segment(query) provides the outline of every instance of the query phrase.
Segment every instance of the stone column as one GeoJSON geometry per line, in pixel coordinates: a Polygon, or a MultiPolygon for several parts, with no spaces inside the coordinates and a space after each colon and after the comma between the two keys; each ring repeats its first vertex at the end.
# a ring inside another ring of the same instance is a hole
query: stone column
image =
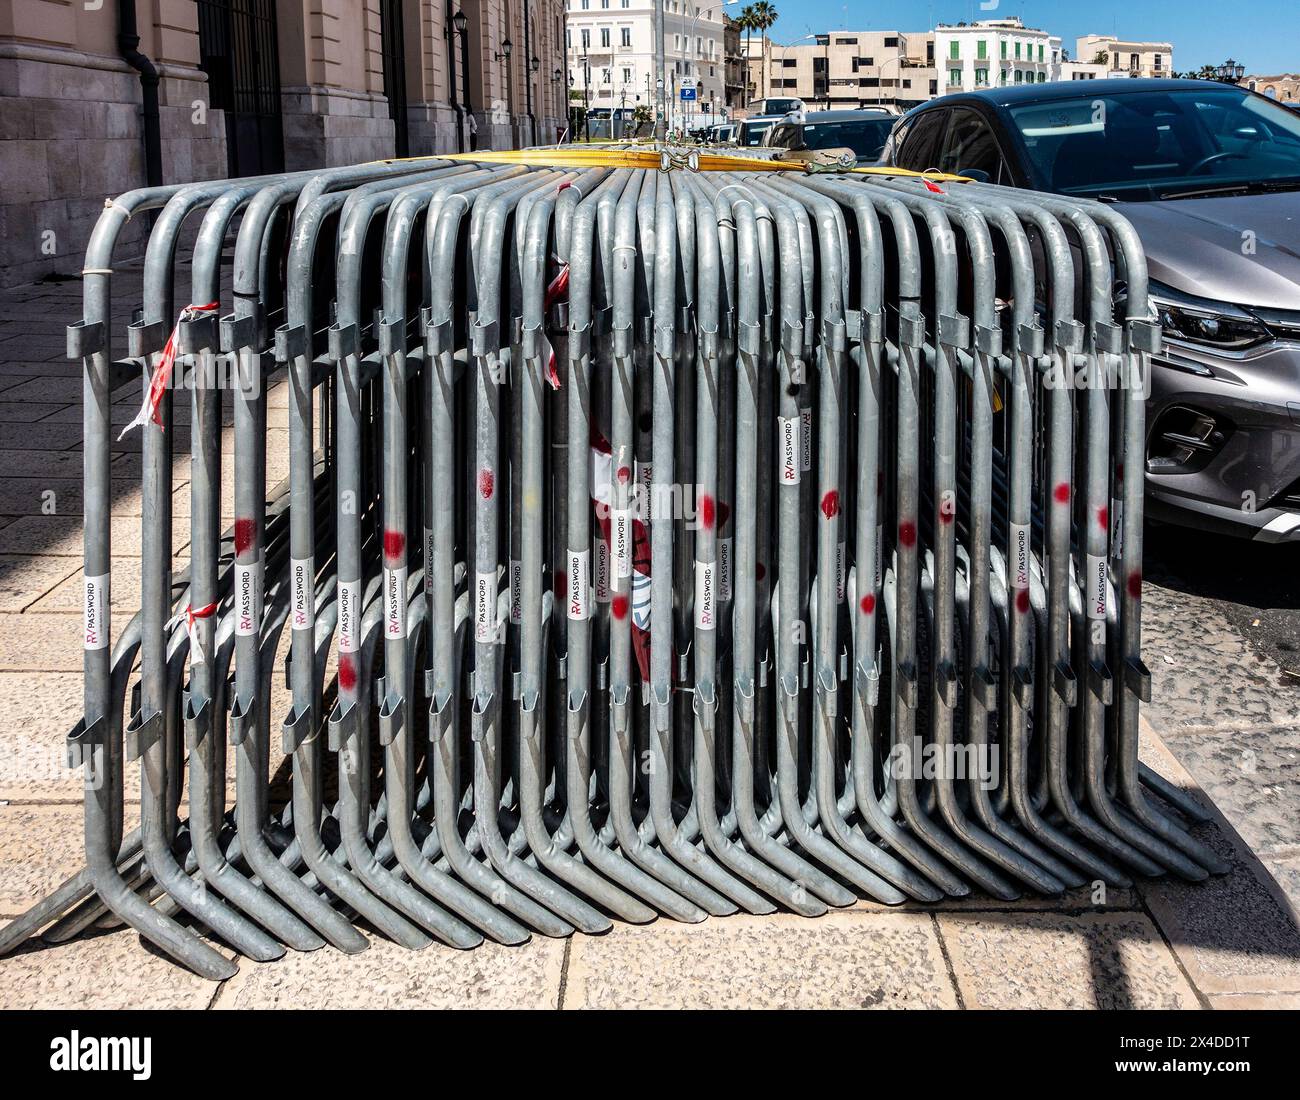
{"type": "Polygon", "coordinates": [[[394,149],[394,128],[383,92],[379,0],[278,0],[277,9],[286,171],[338,166],[391,157],[394,149]]]}

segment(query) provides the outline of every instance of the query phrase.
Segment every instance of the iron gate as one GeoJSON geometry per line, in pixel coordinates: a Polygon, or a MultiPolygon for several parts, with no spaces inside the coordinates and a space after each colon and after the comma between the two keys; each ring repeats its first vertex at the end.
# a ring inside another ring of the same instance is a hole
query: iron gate
{"type": "Polygon", "coordinates": [[[284,161],[275,0],[198,0],[200,41],[200,66],[209,76],[209,107],[225,112],[229,175],[236,177],[284,171],[284,161]]]}
{"type": "Polygon", "coordinates": [[[395,156],[401,159],[409,155],[405,61],[404,53],[403,0],[381,0],[381,27],[384,91],[394,125],[395,156]]]}

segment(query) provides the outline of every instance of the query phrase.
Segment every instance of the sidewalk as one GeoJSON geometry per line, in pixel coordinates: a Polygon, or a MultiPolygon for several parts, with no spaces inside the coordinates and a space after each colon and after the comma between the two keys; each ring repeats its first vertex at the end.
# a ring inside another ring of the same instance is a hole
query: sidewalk
{"type": "MultiPolygon", "coordinates": [[[[413,953],[373,936],[371,950],[350,957],[328,948],[262,965],[243,960],[237,977],[216,985],[181,970],[126,931],[99,932],[53,948],[33,941],[0,962],[0,1007],[373,1007],[963,1007],[1300,1007],[1300,695],[1227,624],[1209,621],[1195,599],[1173,589],[1147,586],[1144,628],[1155,697],[1144,721],[1143,760],[1182,787],[1209,791],[1221,809],[1217,823],[1197,831],[1233,862],[1232,874],[1195,887],[1163,880],[1095,896],[1085,888],[1054,902],[1031,898],[1011,905],[980,899],[938,907],[859,905],[813,921],[793,916],[714,918],[692,927],[667,920],[559,942],[538,937],[518,948],[486,944],[465,954],[437,945],[413,953]]],[[[0,714],[0,925],[82,867],[80,777],[63,764],[63,737],[80,716],[81,369],[64,358],[64,325],[81,314],[79,281],[0,292],[0,714]]],[[[114,444],[113,600],[117,625],[139,601],[139,436],[114,444]]],[[[285,404],[283,392],[270,396],[269,483],[286,474],[285,404]]],[[[114,423],[127,424],[138,407],[140,386],[132,381],[114,393],[114,423]]],[[[185,501],[187,431],[175,435],[177,504],[185,501]]],[[[180,507],[175,528],[177,554],[183,561],[189,533],[180,507]]],[[[123,300],[138,289],[138,274],[114,277],[123,300]]],[[[129,767],[127,799],[138,799],[138,767],[129,767]]]]}

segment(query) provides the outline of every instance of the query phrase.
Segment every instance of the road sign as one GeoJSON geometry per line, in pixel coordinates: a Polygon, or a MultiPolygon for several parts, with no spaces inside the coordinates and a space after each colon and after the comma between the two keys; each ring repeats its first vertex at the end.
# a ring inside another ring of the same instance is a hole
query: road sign
{"type": "Polygon", "coordinates": [[[680,90],[680,99],[683,101],[693,101],[697,99],[696,89],[693,87],[682,87],[680,90]]]}

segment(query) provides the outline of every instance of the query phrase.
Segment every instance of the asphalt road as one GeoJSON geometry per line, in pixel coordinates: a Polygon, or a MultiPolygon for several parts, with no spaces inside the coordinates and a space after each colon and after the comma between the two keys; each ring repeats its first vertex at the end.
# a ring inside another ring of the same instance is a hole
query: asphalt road
{"type": "Polygon", "coordinates": [[[1300,691],[1300,546],[1255,543],[1188,528],[1148,523],[1144,551],[1144,574],[1146,583],[1197,595],[1207,600],[1244,637],[1256,652],[1272,659],[1283,669],[1280,687],[1300,691]]]}

